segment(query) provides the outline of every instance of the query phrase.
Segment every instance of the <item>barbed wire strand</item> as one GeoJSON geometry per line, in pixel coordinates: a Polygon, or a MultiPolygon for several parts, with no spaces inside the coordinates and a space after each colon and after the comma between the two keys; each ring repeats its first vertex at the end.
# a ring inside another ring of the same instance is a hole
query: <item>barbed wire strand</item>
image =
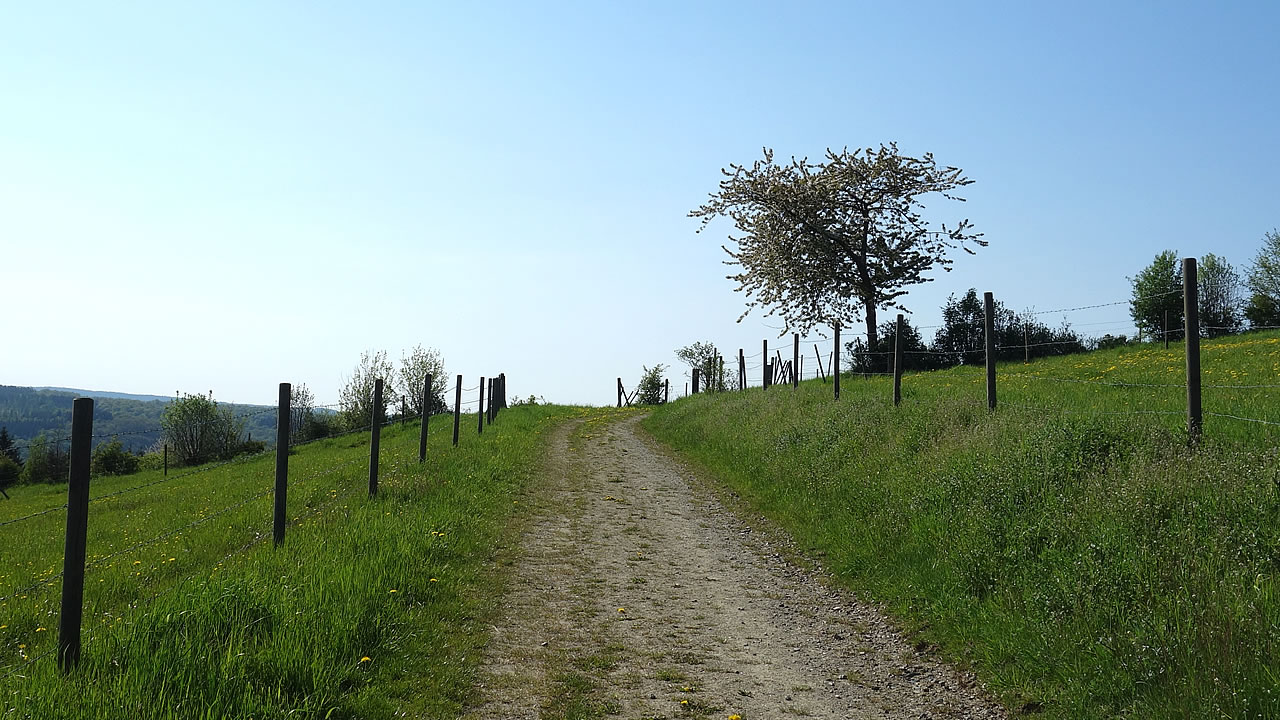
{"type": "Polygon", "coordinates": [[[126,488],[90,498],[89,502],[94,503],[141,490],[217,469],[236,464],[243,464],[274,454],[275,448],[241,456],[217,463],[203,465],[184,473],[177,473],[149,482],[126,488]]]}
{"type": "Polygon", "coordinates": [[[1026,405],[1001,400],[996,407],[1009,407],[1034,411],[1049,414],[1056,413],[1098,415],[1184,415],[1186,411],[1137,410],[1123,411],[1078,410],[1062,408],[1048,408],[1026,405]]]}
{"type": "Polygon", "coordinates": [[[997,377],[1029,379],[1074,384],[1086,384],[1116,387],[1168,388],[1186,389],[1185,383],[1171,384],[1147,383],[1134,383],[1119,381],[1110,381],[1075,379],[1046,376],[1038,376],[1034,374],[998,372],[997,377]]]}
{"type": "Polygon", "coordinates": [[[182,526],[114,552],[85,564],[86,572],[101,566],[108,561],[173,537],[181,533],[215,519],[274,493],[274,487],[267,489],[241,501],[198,519],[186,525],[182,526]]]}
{"type": "Polygon", "coordinates": [[[68,505],[64,503],[60,505],[20,517],[0,522],[0,527],[2,527],[28,520],[53,512],[65,509],[68,505]]]}
{"type": "Polygon", "coordinates": [[[1271,421],[1254,418],[1245,417],[1228,414],[1205,411],[1204,415],[1235,420],[1261,424],[1272,426],[1280,426],[1280,422],[1271,421]]]}

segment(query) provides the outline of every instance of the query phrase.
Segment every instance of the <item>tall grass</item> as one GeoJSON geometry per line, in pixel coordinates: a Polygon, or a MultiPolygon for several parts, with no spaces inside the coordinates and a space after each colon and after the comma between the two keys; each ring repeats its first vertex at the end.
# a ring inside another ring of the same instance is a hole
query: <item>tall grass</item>
{"type": "MultiPolygon", "coordinates": [[[[980,367],[907,376],[902,406],[893,407],[889,379],[848,379],[838,404],[823,383],[690,398],[659,409],[645,425],[786,529],[850,588],[887,606],[906,626],[976,670],[1011,707],[1059,718],[1162,717],[1280,717],[1280,602],[1275,577],[1280,564],[1280,489],[1275,448],[1279,428],[1208,414],[1200,448],[1187,446],[1181,348],[1146,346],[999,367],[1000,408],[988,413],[980,367]]],[[[1280,384],[1280,335],[1270,332],[1204,343],[1205,411],[1280,422],[1279,389],[1239,386],[1280,384]]]]}
{"type": "MultiPolygon", "coordinates": [[[[566,408],[541,406],[509,409],[479,437],[466,436],[458,449],[449,447],[451,427],[439,418],[433,425],[427,464],[417,464],[417,424],[383,429],[380,494],[367,498],[368,432],[301,447],[290,461],[289,515],[292,521],[283,547],[272,549],[270,537],[273,458],[264,456],[188,475],[91,503],[83,661],[77,671],[62,676],[51,657],[56,631],[63,514],[59,511],[0,528],[0,598],[52,576],[52,582],[0,603],[0,693],[7,717],[48,718],[389,718],[401,711],[424,717],[455,718],[469,695],[483,629],[478,619],[495,579],[482,571],[542,453],[541,429],[567,415],[566,408]]],[[[19,488],[12,503],[0,504],[0,522],[63,502],[64,488],[19,488]]],[[[95,482],[91,495],[98,497],[161,479],[138,475],[95,482]]]]}

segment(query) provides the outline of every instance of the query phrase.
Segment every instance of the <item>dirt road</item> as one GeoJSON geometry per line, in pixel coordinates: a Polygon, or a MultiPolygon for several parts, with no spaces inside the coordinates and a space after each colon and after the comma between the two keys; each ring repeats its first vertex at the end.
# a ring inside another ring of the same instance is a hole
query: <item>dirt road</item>
{"type": "Polygon", "coordinates": [[[483,702],[468,718],[620,717],[625,718],[787,718],[1005,718],[967,673],[958,672],[913,649],[879,613],[821,582],[817,574],[789,564],[776,544],[727,511],[637,427],[635,416],[617,422],[564,425],[554,433],[548,481],[531,497],[533,518],[524,537],[483,664],[483,702]]]}

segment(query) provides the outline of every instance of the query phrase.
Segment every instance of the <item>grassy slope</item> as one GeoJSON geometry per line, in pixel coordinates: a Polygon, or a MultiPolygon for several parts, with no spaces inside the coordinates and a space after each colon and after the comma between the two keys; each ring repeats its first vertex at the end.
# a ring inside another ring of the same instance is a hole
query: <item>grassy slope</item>
{"type": "MultiPolygon", "coordinates": [[[[0,692],[6,712],[35,718],[388,717],[399,710],[428,717],[455,718],[470,689],[483,629],[476,617],[498,577],[482,572],[516,507],[518,493],[540,461],[542,428],[567,416],[567,408],[510,408],[480,437],[465,432],[460,448],[449,448],[451,424],[439,417],[433,422],[428,463],[417,464],[417,425],[383,429],[380,495],[367,498],[368,432],[302,447],[291,459],[289,513],[294,522],[281,549],[272,549],[269,539],[241,551],[247,541],[270,534],[271,495],[254,498],[272,485],[274,458],[268,455],[192,474],[92,503],[82,669],[62,678],[49,656],[25,666],[23,661],[52,651],[58,618],[58,581],[0,602],[0,679],[0,692]],[[175,530],[161,541],[131,547],[175,530]]],[[[0,528],[0,598],[60,571],[63,513],[54,513],[0,528]]],[[[0,503],[0,522],[64,502],[64,488],[19,488],[12,502],[0,503]]],[[[94,481],[93,497],[160,479],[145,475],[94,481]]]]}
{"type": "MultiPolygon", "coordinates": [[[[1000,367],[1000,410],[987,413],[980,367],[907,376],[902,406],[893,407],[888,379],[847,379],[841,402],[832,402],[830,384],[698,397],[663,407],[645,422],[649,428],[784,527],[848,586],[878,601],[952,657],[972,665],[1010,706],[1061,718],[1116,717],[1280,717],[1280,600],[1275,579],[1280,562],[1280,488],[1274,448],[1278,428],[1208,415],[1205,441],[1195,453],[1185,447],[1184,390],[1169,386],[1182,380],[1182,349],[1149,346],[1000,367]],[[1102,385],[1121,381],[1158,387],[1102,385]]],[[[1205,385],[1280,384],[1280,335],[1271,332],[1205,343],[1205,385]]],[[[1205,387],[1205,410],[1280,422],[1280,389],[1205,387]]]]}

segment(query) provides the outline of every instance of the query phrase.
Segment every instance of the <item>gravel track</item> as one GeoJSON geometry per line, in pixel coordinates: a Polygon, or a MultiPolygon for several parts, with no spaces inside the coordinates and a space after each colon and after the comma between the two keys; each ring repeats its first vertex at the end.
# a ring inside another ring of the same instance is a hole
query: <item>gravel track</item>
{"type": "Polygon", "coordinates": [[[483,653],[480,702],[467,718],[544,718],[577,717],[665,718],[742,716],[743,720],[767,718],[1004,718],[1005,714],[968,673],[953,669],[909,643],[881,613],[823,582],[820,570],[806,570],[786,560],[793,555],[775,533],[759,532],[725,509],[691,474],[637,427],[638,415],[608,424],[569,422],[554,432],[545,480],[527,499],[532,515],[520,543],[506,594],[498,600],[491,640],[483,653]]]}

